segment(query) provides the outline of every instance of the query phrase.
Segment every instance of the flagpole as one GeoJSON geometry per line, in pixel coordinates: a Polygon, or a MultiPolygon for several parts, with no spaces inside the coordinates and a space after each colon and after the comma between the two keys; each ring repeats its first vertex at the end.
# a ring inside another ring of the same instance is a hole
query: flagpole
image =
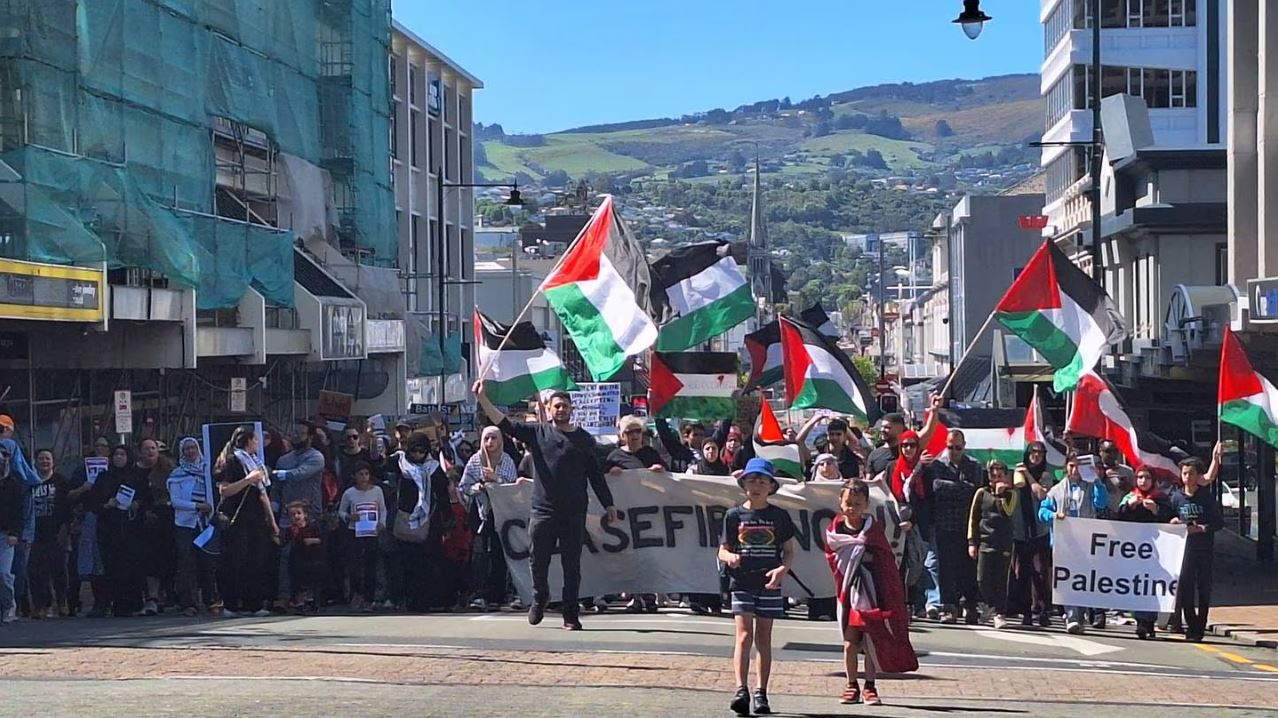
{"type": "MultiPolygon", "coordinates": [[[[977,333],[966,348],[963,354],[955,365],[951,369],[950,374],[940,393],[940,395],[943,399],[947,397],[953,383],[957,377],[958,371],[977,343],[982,338],[994,319],[994,313],[991,312],[977,333]]],[[[952,320],[949,326],[953,327],[952,320]]]]}
{"type": "MultiPolygon", "coordinates": [[[[536,297],[542,290],[547,280],[554,275],[581,240],[584,232],[579,234],[558,259],[531,295],[527,303],[510,324],[510,330],[522,321],[535,301],[536,297]]],[[[481,367],[480,374],[476,381],[486,380],[494,361],[490,360],[481,367]]],[[[493,358],[508,343],[511,331],[508,331],[499,344],[497,348],[493,353],[493,358]]]]}

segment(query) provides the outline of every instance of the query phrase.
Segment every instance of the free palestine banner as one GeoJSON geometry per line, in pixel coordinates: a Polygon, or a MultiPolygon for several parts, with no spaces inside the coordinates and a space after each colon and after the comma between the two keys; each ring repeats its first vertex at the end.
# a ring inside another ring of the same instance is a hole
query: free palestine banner
{"type": "MultiPolygon", "coordinates": [[[[605,525],[604,512],[592,492],[587,520],[587,539],[582,555],[582,596],[638,592],[717,593],[719,589],[717,554],[725,511],[743,501],[742,492],[732,478],[656,473],[645,470],[627,470],[618,475],[606,475],[616,505],[622,514],[619,524],[605,525]]],[[[792,575],[783,582],[784,594],[795,597],[834,596],[833,580],[823,553],[823,532],[836,514],[841,481],[797,483],[782,478],[782,488],[770,501],[788,512],[796,527],[797,550],[792,575]]],[[[514,484],[491,487],[488,493],[511,575],[523,601],[530,602],[532,594],[527,527],[533,482],[524,480],[514,484]]],[[[904,543],[896,505],[882,486],[871,485],[871,510],[882,522],[898,559],[904,543]]],[[[562,573],[557,555],[551,560],[550,584],[553,601],[562,589],[562,573]]]]}
{"type": "Polygon", "coordinates": [[[1053,602],[1060,605],[1154,612],[1170,612],[1175,610],[1176,589],[1181,568],[1186,537],[1186,527],[1182,525],[1110,521],[1075,517],[1055,521],[1052,575],[1053,602]]]}

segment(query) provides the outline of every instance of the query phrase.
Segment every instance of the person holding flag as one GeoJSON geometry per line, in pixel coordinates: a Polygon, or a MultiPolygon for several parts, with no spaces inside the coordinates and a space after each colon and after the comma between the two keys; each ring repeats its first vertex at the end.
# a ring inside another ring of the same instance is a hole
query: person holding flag
{"type": "Polygon", "coordinates": [[[567,392],[557,391],[549,397],[549,422],[527,423],[508,418],[487,397],[484,380],[480,380],[472,387],[478,403],[490,421],[501,429],[503,434],[525,444],[532,460],[534,485],[529,533],[531,544],[531,565],[534,594],[527,618],[531,625],[541,624],[549,598],[548,572],[551,557],[557,546],[560,555],[564,584],[561,596],[564,629],[574,631],[583,629],[578,616],[581,553],[586,531],[587,483],[606,510],[608,522],[618,522],[619,514],[597,458],[594,437],[572,422],[572,398],[567,392]]]}

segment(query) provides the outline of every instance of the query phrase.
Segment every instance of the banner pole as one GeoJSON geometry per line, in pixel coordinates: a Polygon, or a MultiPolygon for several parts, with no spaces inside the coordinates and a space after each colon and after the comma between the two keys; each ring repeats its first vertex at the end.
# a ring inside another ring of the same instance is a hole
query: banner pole
{"type": "Polygon", "coordinates": [[[958,374],[958,370],[966,360],[978,341],[982,338],[994,319],[994,313],[991,313],[987,318],[976,335],[973,338],[958,361],[951,369],[950,374],[940,393],[942,399],[947,397],[952,385],[958,374]]]}

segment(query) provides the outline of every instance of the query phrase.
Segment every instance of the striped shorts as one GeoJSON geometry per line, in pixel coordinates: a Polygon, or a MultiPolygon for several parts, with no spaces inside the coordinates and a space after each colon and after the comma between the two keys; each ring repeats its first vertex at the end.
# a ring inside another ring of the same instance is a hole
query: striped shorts
{"type": "Polygon", "coordinates": [[[745,591],[737,590],[731,592],[731,612],[735,615],[750,614],[764,618],[785,618],[785,605],[781,589],[770,589],[765,588],[753,591],[745,591]]]}

